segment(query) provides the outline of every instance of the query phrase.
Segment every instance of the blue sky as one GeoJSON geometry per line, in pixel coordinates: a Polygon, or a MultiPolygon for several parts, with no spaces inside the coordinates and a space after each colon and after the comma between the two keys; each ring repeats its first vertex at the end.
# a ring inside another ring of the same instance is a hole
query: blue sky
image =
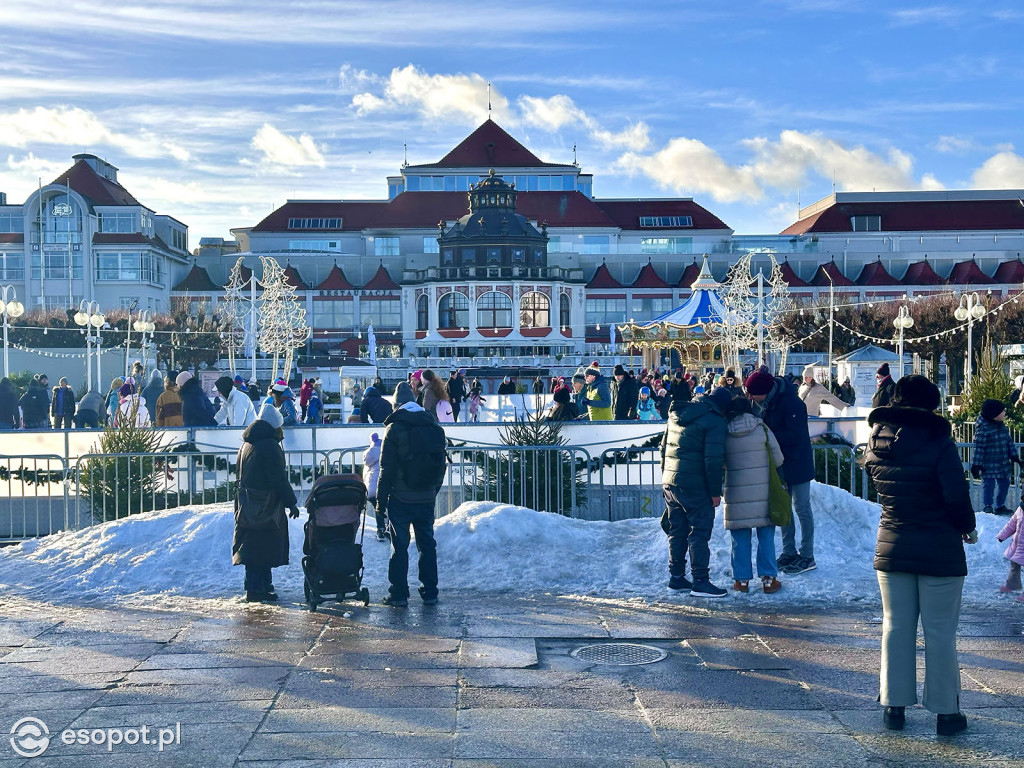
{"type": "Polygon", "coordinates": [[[229,228],[254,224],[285,199],[378,199],[386,197],[386,175],[397,173],[407,142],[409,163],[435,162],[486,117],[486,83],[491,83],[495,119],[544,160],[571,163],[573,144],[598,197],[690,195],[742,234],[778,232],[795,218],[796,209],[837,190],[1024,188],[1022,8],[1018,2],[924,4],[838,0],[765,0],[761,2],[596,2],[436,3],[395,1],[155,0],[132,4],[94,0],[0,2],[0,187],[14,203],[64,170],[75,152],[92,151],[121,168],[120,181],[144,203],[189,224],[192,247],[201,236],[229,236],[229,228]]]}

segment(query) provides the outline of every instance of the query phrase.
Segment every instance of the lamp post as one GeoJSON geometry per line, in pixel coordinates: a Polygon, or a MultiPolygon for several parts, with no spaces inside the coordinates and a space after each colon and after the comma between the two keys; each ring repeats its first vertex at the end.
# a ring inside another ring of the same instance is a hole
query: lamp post
{"type": "MultiPolygon", "coordinates": [[[[83,299],[80,303],[79,311],[74,315],[74,320],[77,325],[81,326],[86,334],[86,365],[87,391],[92,390],[92,370],[90,358],[91,346],[95,340],[97,346],[96,350],[97,359],[100,354],[99,343],[99,331],[106,319],[100,311],[99,303],[95,301],[87,301],[83,299]],[[96,338],[94,341],[92,333],[93,328],[96,332],[96,338]]],[[[100,386],[99,360],[97,360],[96,384],[100,386]]]]}
{"type": "Polygon", "coordinates": [[[973,324],[975,320],[979,320],[985,316],[986,310],[977,293],[970,293],[961,296],[959,305],[954,312],[955,319],[961,322],[967,321],[967,357],[964,370],[965,376],[964,390],[968,389],[973,372],[973,324]]]}
{"type": "Polygon", "coordinates": [[[133,326],[135,330],[141,334],[141,349],[143,350],[144,368],[148,366],[148,350],[146,334],[150,334],[150,339],[152,339],[152,335],[155,330],[155,325],[151,320],[151,314],[149,310],[143,310],[140,314],[139,319],[135,321],[133,326]]]}
{"type": "Polygon", "coordinates": [[[3,358],[4,366],[4,377],[9,376],[8,343],[8,338],[9,318],[16,318],[20,316],[24,313],[24,307],[22,303],[17,301],[15,287],[11,285],[0,286],[0,311],[3,315],[3,346],[4,352],[3,358]],[[10,292],[10,299],[8,299],[8,292],[10,292]]]}
{"type": "MultiPolygon", "coordinates": [[[[834,282],[832,277],[828,270],[824,268],[823,272],[830,281],[829,300],[829,331],[828,354],[828,375],[827,373],[828,386],[831,387],[832,381],[834,323],[834,282]]],[[[902,363],[902,353],[901,355],[901,365],[902,363]]]]}
{"type": "Polygon", "coordinates": [[[914,326],[914,320],[905,305],[900,305],[897,316],[893,322],[898,331],[899,336],[898,343],[899,365],[899,378],[903,377],[904,367],[904,332],[914,326]]]}
{"type": "Polygon", "coordinates": [[[133,300],[130,305],[128,312],[127,325],[127,332],[124,371],[124,378],[127,382],[130,372],[130,341],[132,326],[132,315],[138,305],[138,300],[133,300]]]}

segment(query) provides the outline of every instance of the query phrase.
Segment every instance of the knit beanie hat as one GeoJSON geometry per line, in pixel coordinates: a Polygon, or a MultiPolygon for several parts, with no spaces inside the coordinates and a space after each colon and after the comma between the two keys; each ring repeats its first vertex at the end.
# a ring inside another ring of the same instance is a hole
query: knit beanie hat
{"type": "Polygon", "coordinates": [[[815,365],[807,365],[803,370],[802,374],[804,378],[814,378],[814,373],[815,365]]]}
{"type": "Polygon", "coordinates": [[[912,374],[900,378],[896,383],[892,401],[892,406],[903,407],[914,407],[932,411],[939,408],[941,397],[937,386],[925,377],[917,374],[912,374]]]}
{"type": "Polygon", "coordinates": [[[258,419],[267,423],[272,427],[277,428],[283,427],[283,415],[273,404],[268,402],[263,405],[258,416],[258,419]]]}
{"type": "Polygon", "coordinates": [[[274,392],[283,393],[289,389],[287,382],[282,379],[277,379],[271,387],[271,390],[274,392]]]}
{"type": "Polygon", "coordinates": [[[410,402],[415,402],[416,398],[410,385],[406,382],[400,382],[396,387],[394,391],[394,403],[396,408],[410,402]]]}
{"type": "Polygon", "coordinates": [[[577,373],[572,376],[572,381],[577,382],[585,382],[585,375],[581,373],[577,373]]]}
{"type": "Polygon", "coordinates": [[[570,393],[568,389],[564,387],[560,387],[554,391],[554,402],[561,404],[566,404],[570,402],[570,393]]]}
{"type": "Polygon", "coordinates": [[[215,382],[214,386],[218,393],[223,397],[227,398],[230,394],[233,388],[233,382],[231,378],[227,376],[220,376],[215,382]]]}
{"type": "Polygon", "coordinates": [[[179,388],[183,386],[186,382],[193,378],[192,374],[188,371],[182,371],[175,377],[175,383],[179,388]]]}
{"type": "Polygon", "coordinates": [[[744,385],[748,393],[755,396],[768,395],[771,391],[775,383],[775,379],[765,366],[762,367],[750,374],[744,383],[744,385]]]}
{"type": "Polygon", "coordinates": [[[621,364],[615,364],[613,371],[613,376],[625,376],[626,372],[621,364]]]}
{"type": "Polygon", "coordinates": [[[650,388],[646,386],[644,386],[640,388],[639,393],[641,395],[645,395],[650,396],[651,392],[650,388]]]}
{"type": "Polygon", "coordinates": [[[592,365],[592,366],[588,367],[584,373],[585,376],[593,376],[597,377],[601,375],[598,367],[592,365]]]}
{"type": "Polygon", "coordinates": [[[136,391],[134,386],[131,382],[127,382],[122,384],[118,391],[119,395],[123,397],[127,397],[133,395],[136,391]]]}
{"type": "Polygon", "coordinates": [[[877,376],[884,377],[890,376],[890,369],[888,363],[884,363],[877,369],[876,374],[877,376]]]}
{"type": "Polygon", "coordinates": [[[723,376],[727,379],[731,378],[734,379],[736,378],[734,370],[730,368],[727,368],[723,376]]]}
{"type": "Polygon", "coordinates": [[[1003,402],[995,399],[987,399],[982,403],[981,412],[982,417],[992,422],[1001,413],[1006,410],[1003,402]]]}

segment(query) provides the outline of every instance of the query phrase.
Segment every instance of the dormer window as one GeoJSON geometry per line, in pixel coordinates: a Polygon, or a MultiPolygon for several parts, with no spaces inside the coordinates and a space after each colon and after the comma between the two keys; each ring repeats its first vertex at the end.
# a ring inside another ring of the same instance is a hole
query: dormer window
{"type": "Polygon", "coordinates": [[[857,232],[874,232],[881,231],[881,216],[873,213],[872,215],[856,215],[851,217],[851,221],[852,231],[857,232]]]}

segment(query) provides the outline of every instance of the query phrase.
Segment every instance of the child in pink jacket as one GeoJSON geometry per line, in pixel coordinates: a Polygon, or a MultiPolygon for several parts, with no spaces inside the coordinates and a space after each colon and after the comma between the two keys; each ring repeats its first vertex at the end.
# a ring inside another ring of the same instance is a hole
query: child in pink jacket
{"type": "MultiPolygon", "coordinates": [[[[1003,555],[1010,560],[1010,571],[1005,584],[998,587],[1000,591],[1006,593],[1022,590],[1021,568],[1024,563],[1024,509],[1018,505],[1014,514],[996,537],[1001,542],[1011,538],[1010,544],[1003,555]]],[[[1024,594],[1017,597],[1017,602],[1024,602],[1024,594]]]]}

